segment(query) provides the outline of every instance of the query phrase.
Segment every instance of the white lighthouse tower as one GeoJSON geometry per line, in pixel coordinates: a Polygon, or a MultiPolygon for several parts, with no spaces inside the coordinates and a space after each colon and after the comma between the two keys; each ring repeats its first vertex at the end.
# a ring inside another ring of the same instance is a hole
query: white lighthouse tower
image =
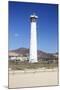
{"type": "Polygon", "coordinates": [[[30,38],[30,53],[29,62],[33,63],[37,62],[37,21],[36,21],[38,17],[39,16],[37,16],[34,14],[30,16],[31,27],[30,38]]]}

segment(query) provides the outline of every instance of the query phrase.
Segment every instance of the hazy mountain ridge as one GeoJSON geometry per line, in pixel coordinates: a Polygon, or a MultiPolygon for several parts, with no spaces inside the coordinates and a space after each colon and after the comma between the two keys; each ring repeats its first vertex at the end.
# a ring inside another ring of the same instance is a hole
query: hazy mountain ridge
{"type": "MultiPolygon", "coordinates": [[[[29,55],[29,48],[20,48],[13,50],[9,50],[9,52],[12,51],[10,52],[14,52],[20,55],[24,55],[22,56],[27,55],[29,55]]],[[[40,50],[37,50],[37,56],[40,58],[47,58],[52,57],[50,58],[55,57],[52,53],[47,53],[40,50]]]]}

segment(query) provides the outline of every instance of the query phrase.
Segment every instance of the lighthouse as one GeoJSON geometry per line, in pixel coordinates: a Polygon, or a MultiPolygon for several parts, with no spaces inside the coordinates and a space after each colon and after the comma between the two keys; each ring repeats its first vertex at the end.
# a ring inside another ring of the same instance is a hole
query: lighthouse
{"type": "Polygon", "coordinates": [[[29,62],[33,63],[37,62],[37,19],[39,17],[34,14],[30,16],[30,22],[31,26],[30,31],[30,49],[29,62]]]}

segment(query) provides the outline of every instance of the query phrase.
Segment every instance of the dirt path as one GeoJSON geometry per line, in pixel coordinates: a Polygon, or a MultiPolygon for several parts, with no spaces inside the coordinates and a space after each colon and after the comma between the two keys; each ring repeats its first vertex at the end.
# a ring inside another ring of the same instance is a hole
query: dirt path
{"type": "Polygon", "coordinates": [[[31,72],[27,71],[27,73],[23,71],[17,71],[13,72],[15,71],[10,71],[9,74],[9,88],[13,88],[22,87],[28,87],[39,86],[43,86],[54,85],[58,85],[58,70],[53,70],[55,71],[50,70],[49,72],[49,70],[43,71],[38,72],[40,71],[37,72],[33,72],[33,70],[29,71],[31,72]]]}

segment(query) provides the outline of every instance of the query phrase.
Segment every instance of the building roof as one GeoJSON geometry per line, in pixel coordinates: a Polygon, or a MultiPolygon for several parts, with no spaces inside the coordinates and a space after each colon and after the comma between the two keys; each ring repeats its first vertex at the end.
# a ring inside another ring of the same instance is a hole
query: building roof
{"type": "Polygon", "coordinates": [[[30,15],[30,18],[38,18],[38,16],[34,14],[30,15]]]}

